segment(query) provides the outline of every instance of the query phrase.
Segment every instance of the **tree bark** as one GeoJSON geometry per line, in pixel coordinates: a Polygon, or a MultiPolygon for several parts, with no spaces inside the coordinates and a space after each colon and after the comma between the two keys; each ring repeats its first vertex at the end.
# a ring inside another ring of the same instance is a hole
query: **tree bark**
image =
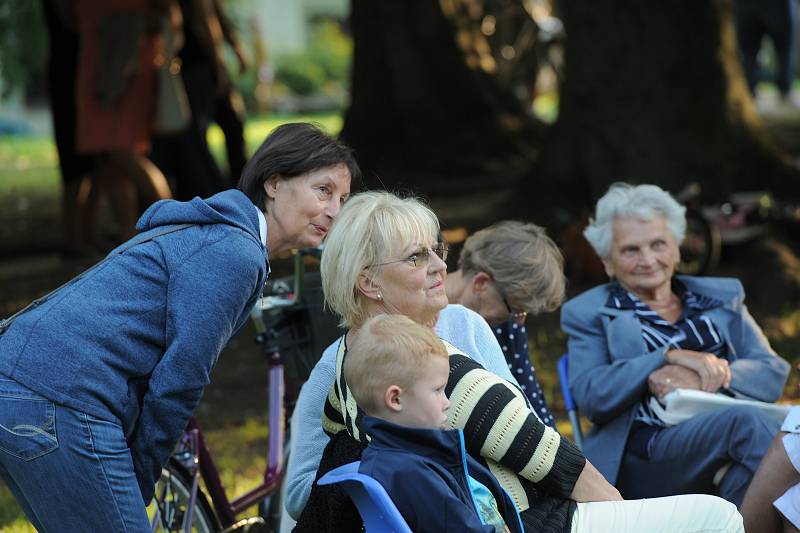
{"type": "Polygon", "coordinates": [[[354,147],[367,176],[367,187],[406,188],[435,197],[488,189],[509,191],[510,199],[482,217],[482,221],[516,216],[555,226],[560,215],[587,212],[613,181],[652,182],[675,192],[691,181],[700,181],[707,199],[724,199],[732,191],[769,189],[783,198],[798,198],[798,171],[772,146],[756,113],[737,58],[731,0],[568,0],[559,5],[567,35],[559,120],[546,130],[493,71],[491,42],[464,19],[461,12],[483,8],[478,0],[351,0],[354,46],[351,104],[346,114],[342,137],[354,147]]]}
{"type": "Polygon", "coordinates": [[[560,181],[560,192],[581,191],[577,202],[588,208],[614,181],[650,182],[676,192],[691,180],[700,182],[707,197],[720,200],[733,191],[768,189],[797,198],[799,172],[788,164],[788,160],[772,146],[756,113],[737,57],[731,0],[656,0],[645,2],[634,0],[567,0],[560,7],[567,34],[565,82],[561,93],[559,117],[542,152],[543,157],[519,190],[535,190],[541,183],[560,181]]]}
{"type": "Polygon", "coordinates": [[[351,16],[354,44],[351,102],[345,116],[342,138],[355,148],[360,164],[364,167],[367,187],[404,188],[431,195],[510,185],[518,174],[528,168],[535,154],[535,144],[540,141],[538,125],[519,100],[499,85],[480,58],[480,36],[456,29],[444,14],[439,2],[432,0],[351,0],[351,16]],[[464,48],[478,52],[465,55],[464,48]]]}

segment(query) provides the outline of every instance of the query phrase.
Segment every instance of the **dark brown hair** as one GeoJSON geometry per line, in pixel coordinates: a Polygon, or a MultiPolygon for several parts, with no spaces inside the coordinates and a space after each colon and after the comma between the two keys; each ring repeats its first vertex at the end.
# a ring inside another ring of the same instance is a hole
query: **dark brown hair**
{"type": "Polygon", "coordinates": [[[352,182],[357,183],[361,177],[361,173],[353,154],[353,150],[343,143],[326,134],[318,127],[309,123],[289,123],[280,126],[270,133],[245,166],[237,187],[248,196],[255,206],[263,210],[266,202],[266,193],[263,187],[264,182],[273,176],[289,179],[317,169],[345,163],[350,173],[352,182]]]}

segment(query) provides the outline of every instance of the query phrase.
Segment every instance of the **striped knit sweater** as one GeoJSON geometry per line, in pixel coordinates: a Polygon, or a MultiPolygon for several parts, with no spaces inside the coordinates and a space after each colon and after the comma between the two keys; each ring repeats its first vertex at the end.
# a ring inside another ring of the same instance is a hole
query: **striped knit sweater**
{"type": "MultiPolygon", "coordinates": [[[[577,448],[533,415],[521,390],[488,371],[445,341],[450,357],[450,373],[446,393],[451,402],[447,427],[463,429],[467,451],[489,468],[514,501],[521,514],[526,531],[549,532],[569,532],[576,503],[568,498],[585,464],[585,459],[577,448]]],[[[356,404],[347,385],[342,371],[346,348],[342,341],[336,359],[336,379],[328,395],[323,414],[323,427],[330,436],[345,429],[356,441],[366,444],[370,438],[360,428],[364,413],[356,404]]]]}

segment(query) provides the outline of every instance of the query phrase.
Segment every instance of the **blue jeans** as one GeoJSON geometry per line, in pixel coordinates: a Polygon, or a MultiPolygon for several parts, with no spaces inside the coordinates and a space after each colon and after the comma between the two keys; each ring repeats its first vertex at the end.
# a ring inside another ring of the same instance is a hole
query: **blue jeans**
{"type": "Polygon", "coordinates": [[[133,467],[130,451],[121,426],[54,403],[13,380],[0,376],[0,474],[37,530],[48,532],[98,531],[129,532],[150,531],[147,515],[133,467]]]}

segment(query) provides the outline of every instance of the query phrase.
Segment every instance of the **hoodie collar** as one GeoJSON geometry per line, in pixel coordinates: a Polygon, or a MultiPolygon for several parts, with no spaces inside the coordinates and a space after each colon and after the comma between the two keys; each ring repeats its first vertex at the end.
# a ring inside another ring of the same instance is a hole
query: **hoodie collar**
{"type": "Polygon", "coordinates": [[[259,233],[262,244],[266,247],[267,245],[267,226],[266,219],[264,214],[258,207],[254,205],[254,207],[258,215],[259,227],[259,233]]]}
{"type": "Polygon", "coordinates": [[[435,457],[444,464],[461,464],[461,443],[458,429],[446,430],[423,429],[398,425],[385,420],[366,415],[363,420],[363,428],[370,437],[370,445],[385,448],[398,449],[424,456],[435,457]]]}

